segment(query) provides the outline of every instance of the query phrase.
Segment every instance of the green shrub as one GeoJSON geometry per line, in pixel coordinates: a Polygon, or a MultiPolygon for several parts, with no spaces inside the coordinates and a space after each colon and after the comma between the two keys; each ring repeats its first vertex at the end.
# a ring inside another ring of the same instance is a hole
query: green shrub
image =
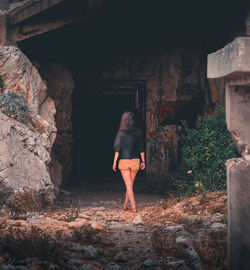
{"type": "Polygon", "coordinates": [[[209,116],[204,119],[200,116],[198,117],[194,128],[189,128],[186,121],[182,121],[183,128],[180,136],[181,152],[186,172],[185,182],[180,184],[179,191],[181,193],[185,193],[202,192],[206,190],[221,190],[226,188],[226,172],[225,161],[238,155],[236,147],[232,140],[230,132],[227,129],[225,118],[225,110],[220,108],[215,114],[214,117],[209,116]]]}
{"type": "Polygon", "coordinates": [[[23,98],[15,93],[8,91],[0,95],[0,110],[6,114],[10,117],[25,123],[28,120],[29,110],[27,103],[23,100],[23,98]]]}
{"type": "Polygon", "coordinates": [[[0,74],[0,88],[2,88],[4,86],[4,82],[2,76],[0,74]]]}

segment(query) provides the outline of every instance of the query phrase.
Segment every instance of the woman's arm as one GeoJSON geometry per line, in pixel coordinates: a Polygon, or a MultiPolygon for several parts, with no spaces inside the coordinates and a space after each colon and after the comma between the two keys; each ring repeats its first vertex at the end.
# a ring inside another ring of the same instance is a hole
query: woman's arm
{"type": "Polygon", "coordinates": [[[140,154],[141,158],[141,165],[140,166],[141,170],[144,170],[145,168],[145,152],[141,152],[140,154]]]}
{"type": "Polygon", "coordinates": [[[117,161],[119,156],[119,152],[115,152],[113,164],[113,170],[116,171],[117,161]]]}

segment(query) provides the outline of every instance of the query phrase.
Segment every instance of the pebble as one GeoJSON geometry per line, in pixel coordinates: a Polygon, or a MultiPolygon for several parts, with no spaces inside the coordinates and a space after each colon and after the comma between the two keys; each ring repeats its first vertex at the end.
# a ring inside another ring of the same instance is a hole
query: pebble
{"type": "Polygon", "coordinates": [[[82,265],[80,269],[79,267],[78,269],[83,270],[96,270],[98,269],[94,266],[89,264],[84,264],[86,265],[82,265]]]}
{"type": "Polygon", "coordinates": [[[179,260],[175,261],[171,261],[167,263],[167,267],[168,266],[174,269],[177,269],[183,266],[185,266],[185,260],[179,260]]]}
{"type": "Polygon", "coordinates": [[[77,259],[72,258],[72,259],[69,260],[68,263],[73,266],[81,266],[83,264],[83,260],[77,259]]]}
{"type": "Polygon", "coordinates": [[[27,212],[26,214],[26,218],[29,219],[40,219],[44,218],[44,215],[41,215],[37,212],[27,212]]]}
{"type": "Polygon", "coordinates": [[[105,270],[120,270],[120,266],[114,262],[109,262],[106,266],[105,270]]]}
{"type": "Polygon", "coordinates": [[[182,230],[183,228],[183,226],[181,225],[169,225],[171,226],[167,226],[166,229],[172,232],[177,232],[182,230]]]}
{"type": "Polygon", "coordinates": [[[16,266],[3,264],[1,265],[0,266],[0,270],[29,270],[27,267],[23,266],[16,266]]]}
{"type": "Polygon", "coordinates": [[[213,223],[211,227],[212,231],[217,232],[226,230],[226,224],[220,223],[218,222],[214,222],[216,223],[213,223]]]}
{"type": "Polygon", "coordinates": [[[156,264],[155,260],[151,259],[147,259],[143,264],[146,268],[147,267],[155,266],[156,264]]]}
{"type": "Polygon", "coordinates": [[[216,213],[210,218],[212,219],[210,219],[212,223],[218,222],[222,220],[224,217],[224,215],[220,213],[216,213]]]}
{"type": "Polygon", "coordinates": [[[143,225],[144,223],[141,216],[139,215],[137,215],[133,220],[133,224],[136,225],[143,225]]]}
{"type": "Polygon", "coordinates": [[[177,245],[186,246],[188,245],[188,243],[187,239],[183,236],[178,236],[176,239],[176,243],[177,245]]]}
{"type": "Polygon", "coordinates": [[[97,251],[92,245],[88,245],[90,246],[84,247],[84,254],[87,258],[94,259],[97,257],[97,251]]]}
{"type": "Polygon", "coordinates": [[[115,257],[115,261],[117,261],[126,262],[127,260],[127,256],[122,252],[118,252],[115,257]]]}
{"type": "Polygon", "coordinates": [[[129,226],[127,226],[124,228],[124,232],[132,232],[134,230],[129,226]]]}

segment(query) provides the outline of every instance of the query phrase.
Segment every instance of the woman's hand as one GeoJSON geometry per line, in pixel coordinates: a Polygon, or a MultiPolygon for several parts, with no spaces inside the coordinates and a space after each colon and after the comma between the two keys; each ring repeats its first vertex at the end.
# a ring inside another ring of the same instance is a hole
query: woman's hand
{"type": "Polygon", "coordinates": [[[116,172],[116,163],[113,163],[113,168],[112,166],[114,172],[115,170],[116,172]]]}
{"type": "Polygon", "coordinates": [[[145,168],[145,162],[141,162],[140,166],[141,170],[144,170],[145,168]]]}

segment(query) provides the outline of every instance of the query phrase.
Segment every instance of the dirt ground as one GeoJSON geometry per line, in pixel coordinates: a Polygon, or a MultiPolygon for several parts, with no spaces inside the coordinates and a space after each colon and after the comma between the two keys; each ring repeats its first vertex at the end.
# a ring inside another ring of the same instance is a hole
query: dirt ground
{"type": "Polygon", "coordinates": [[[226,192],[212,192],[187,198],[167,198],[148,190],[138,181],[135,191],[138,212],[134,214],[130,210],[122,211],[124,189],[120,181],[111,184],[107,181],[97,187],[91,181],[61,192],[54,205],[37,208],[32,203],[32,198],[26,194],[24,202],[19,198],[19,206],[10,210],[3,206],[1,210],[0,237],[0,269],[48,269],[123,270],[138,270],[147,269],[151,270],[178,269],[227,269],[226,258],[226,232],[227,228],[226,211],[226,192]],[[27,200],[30,205],[27,209],[27,200]]]}

